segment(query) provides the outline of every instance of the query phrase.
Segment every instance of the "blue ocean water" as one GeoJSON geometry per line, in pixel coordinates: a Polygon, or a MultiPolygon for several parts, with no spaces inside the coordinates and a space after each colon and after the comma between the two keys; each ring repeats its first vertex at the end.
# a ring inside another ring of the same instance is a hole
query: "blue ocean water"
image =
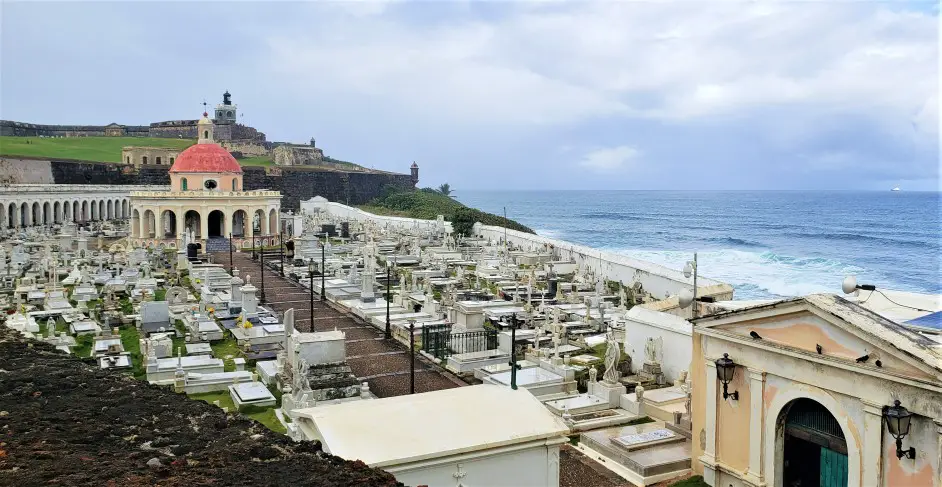
{"type": "Polygon", "coordinates": [[[942,228],[939,192],[909,192],[701,191],[458,191],[456,198],[464,204],[497,214],[507,207],[507,216],[533,228],[539,234],[616,252],[678,269],[697,252],[701,275],[733,284],[737,300],[801,295],[816,292],[840,292],[841,280],[847,275],[856,274],[858,281],[897,290],[942,293],[942,228]]]}

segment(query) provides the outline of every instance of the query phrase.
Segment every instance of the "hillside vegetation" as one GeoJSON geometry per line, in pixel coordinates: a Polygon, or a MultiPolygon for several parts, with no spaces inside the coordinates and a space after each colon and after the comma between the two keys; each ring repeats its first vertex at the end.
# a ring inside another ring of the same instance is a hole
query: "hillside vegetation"
{"type": "Polygon", "coordinates": [[[102,162],[121,162],[121,151],[124,146],[144,146],[183,149],[193,145],[196,141],[192,139],[182,139],[139,137],[79,137],[51,138],[4,136],[0,138],[0,156],[16,156],[38,158],[69,159],[102,162]]]}
{"type": "Polygon", "coordinates": [[[487,225],[499,226],[528,233],[535,233],[533,230],[513,220],[465,206],[454,199],[430,188],[426,188],[416,191],[399,191],[391,190],[381,197],[373,200],[366,205],[360,205],[361,209],[376,214],[423,219],[435,219],[439,215],[443,215],[447,221],[451,222],[455,232],[465,235],[470,235],[473,224],[477,222],[487,225]]]}

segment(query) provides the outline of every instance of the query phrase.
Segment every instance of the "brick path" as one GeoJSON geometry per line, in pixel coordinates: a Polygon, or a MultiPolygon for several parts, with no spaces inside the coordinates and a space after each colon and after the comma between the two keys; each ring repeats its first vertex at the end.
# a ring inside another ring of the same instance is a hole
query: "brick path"
{"type": "MultiPolygon", "coordinates": [[[[345,331],[347,343],[346,351],[347,362],[356,376],[368,382],[371,390],[377,397],[388,397],[408,394],[410,378],[409,348],[392,339],[383,339],[383,332],[357,318],[325,302],[318,301],[319,296],[315,295],[313,318],[310,311],[309,293],[307,289],[281,276],[271,269],[265,267],[265,307],[283,313],[291,308],[295,308],[295,327],[301,331],[330,331],[336,328],[345,331]]],[[[416,355],[415,389],[417,393],[456,387],[466,384],[416,355]]],[[[258,261],[252,261],[250,253],[234,253],[233,265],[240,270],[241,277],[251,275],[251,282],[261,290],[258,261]]],[[[214,254],[214,262],[222,264],[230,271],[228,252],[214,254]]]]}

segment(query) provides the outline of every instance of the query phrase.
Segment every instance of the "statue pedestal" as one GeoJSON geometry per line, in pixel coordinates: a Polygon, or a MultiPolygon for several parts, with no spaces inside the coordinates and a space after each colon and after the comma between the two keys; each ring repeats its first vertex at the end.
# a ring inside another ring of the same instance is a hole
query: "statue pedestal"
{"type": "Polygon", "coordinates": [[[627,390],[625,386],[619,383],[610,383],[603,381],[597,381],[588,383],[588,393],[605,401],[612,407],[618,407],[620,403],[620,399],[621,395],[626,394],[627,390]]]}
{"type": "Polygon", "coordinates": [[[661,385],[665,385],[665,379],[661,369],[661,365],[656,362],[644,362],[642,369],[638,374],[643,382],[652,382],[661,385]]]}

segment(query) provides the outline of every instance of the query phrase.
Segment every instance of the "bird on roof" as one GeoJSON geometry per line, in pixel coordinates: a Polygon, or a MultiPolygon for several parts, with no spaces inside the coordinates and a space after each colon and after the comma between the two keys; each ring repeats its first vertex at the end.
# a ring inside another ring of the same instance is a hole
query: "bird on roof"
{"type": "Polygon", "coordinates": [[[750,336],[754,339],[762,339],[762,338],[758,333],[754,331],[750,331],[750,336]]]}

